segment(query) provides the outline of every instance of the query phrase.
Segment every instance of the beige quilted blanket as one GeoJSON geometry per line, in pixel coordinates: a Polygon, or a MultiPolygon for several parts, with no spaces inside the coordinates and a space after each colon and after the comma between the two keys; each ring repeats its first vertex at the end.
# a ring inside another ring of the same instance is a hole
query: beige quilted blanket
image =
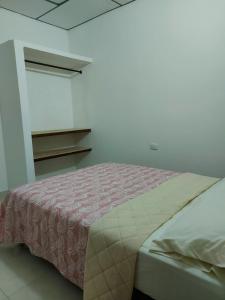
{"type": "Polygon", "coordinates": [[[136,259],[138,251],[140,247],[148,236],[180,210],[189,202],[218,181],[219,179],[186,173],[168,180],[156,188],[121,205],[115,208],[92,225],[90,229],[86,257],[84,284],[84,300],[130,300],[132,296],[133,285],[134,281],[136,259]]]}

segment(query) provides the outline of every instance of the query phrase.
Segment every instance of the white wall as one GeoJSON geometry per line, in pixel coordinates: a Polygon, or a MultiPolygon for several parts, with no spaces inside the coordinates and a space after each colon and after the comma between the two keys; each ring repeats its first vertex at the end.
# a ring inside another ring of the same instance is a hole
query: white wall
{"type": "MultiPolygon", "coordinates": [[[[59,29],[55,27],[36,21],[5,10],[0,8],[0,44],[10,39],[17,39],[21,40],[35,43],[43,45],[52,48],[68,51],[69,49],[68,37],[68,33],[64,30],[59,29]]],[[[1,117],[0,120],[0,191],[7,189],[6,170],[5,164],[4,149],[2,134],[1,125],[1,117]]],[[[7,72],[7,70],[4,71],[7,72]]]]}
{"type": "Polygon", "coordinates": [[[45,130],[49,130],[63,128],[70,128],[74,127],[73,110],[73,104],[71,83],[70,79],[58,76],[35,72],[27,71],[27,80],[29,100],[31,116],[31,127],[33,131],[45,130]]]}
{"type": "Polygon", "coordinates": [[[93,152],[88,157],[85,164],[103,161],[113,161],[143,164],[162,168],[196,172],[208,175],[225,176],[225,120],[224,116],[225,106],[225,0],[138,0],[128,5],[76,28],[69,33],[71,50],[94,58],[94,63],[89,69],[86,78],[84,87],[86,91],[84,104],[90,124],[94,131],[92,136],[93,152]],[[159,143],[161,151],[151,151],[148,146],[152,142],[159,143]]]}

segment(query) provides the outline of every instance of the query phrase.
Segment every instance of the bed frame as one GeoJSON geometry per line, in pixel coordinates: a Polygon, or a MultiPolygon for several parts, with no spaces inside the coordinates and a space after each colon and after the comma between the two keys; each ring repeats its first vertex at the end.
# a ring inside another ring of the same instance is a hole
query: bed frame
{"type": "Polygon", "coordinates": [[[133,293],[132,300],[154,300],[154,299],[144,294],[138,290],[136,289],[134,289],[133,293]]]}

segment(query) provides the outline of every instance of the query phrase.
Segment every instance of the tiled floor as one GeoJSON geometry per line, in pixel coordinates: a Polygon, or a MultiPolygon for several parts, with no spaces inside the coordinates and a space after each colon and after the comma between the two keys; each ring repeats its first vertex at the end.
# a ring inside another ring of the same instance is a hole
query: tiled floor
{"type": "MultiPolygon", "coordinates": [[[[29,250],[23,246],[6,246],[0,245],[0,300],[5,300],[9,299],[14,300],[82,300],[82,291],[63,277],[51,264],[41,259],[30,254],[29,250]]],[[[132,300],[151,300],[150,298],[135,290],[132,300]]]]}
{"type": "Polygon", "coordinates": [[[50,264],[41,259],[31,255],[28,249],[22,246],[0,246],[0,300],[5,300],[9,299],[14,300],[76,300],[82,300],[82,292],[71,283],[62,277],[58,271],[50,264]]]}

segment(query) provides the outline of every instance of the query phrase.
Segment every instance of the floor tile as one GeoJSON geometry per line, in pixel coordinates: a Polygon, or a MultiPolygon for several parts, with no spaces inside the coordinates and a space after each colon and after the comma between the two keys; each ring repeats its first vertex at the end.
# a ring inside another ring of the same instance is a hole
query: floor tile
{"type": "Polygon", "coordinates": [[[25,286],[37,278],[47,269],[48,269],[48,265],[41,259],[31,255],[27,248],[20,246],[2,247],[1,245],[0,250],[0,288],[8,297],[12,294],[17,290],[25,286]]]}
{"type": "Polygon", "coordinates": [[[25,287],[24,287],[19,290],[13,295],[10,298],[10,300],[25,300],[23,299],[35,300],[82,300],[82,294],[81,290],[71,283],[65,279],[55,270],[43,276],[39,279],[35,280],[25,287]]]}
{"type": "Polygon", "coordinates": [[[4,246],[0,245],[0,300],[4,300],[8,299],[15,300],[25,299],[30,300],[57,300],[61,299],[66,300],[82,300],[82,291],[63,277],[51,264],[38,257],[31,255],[28,249],[22,246],[4,246]]]}

